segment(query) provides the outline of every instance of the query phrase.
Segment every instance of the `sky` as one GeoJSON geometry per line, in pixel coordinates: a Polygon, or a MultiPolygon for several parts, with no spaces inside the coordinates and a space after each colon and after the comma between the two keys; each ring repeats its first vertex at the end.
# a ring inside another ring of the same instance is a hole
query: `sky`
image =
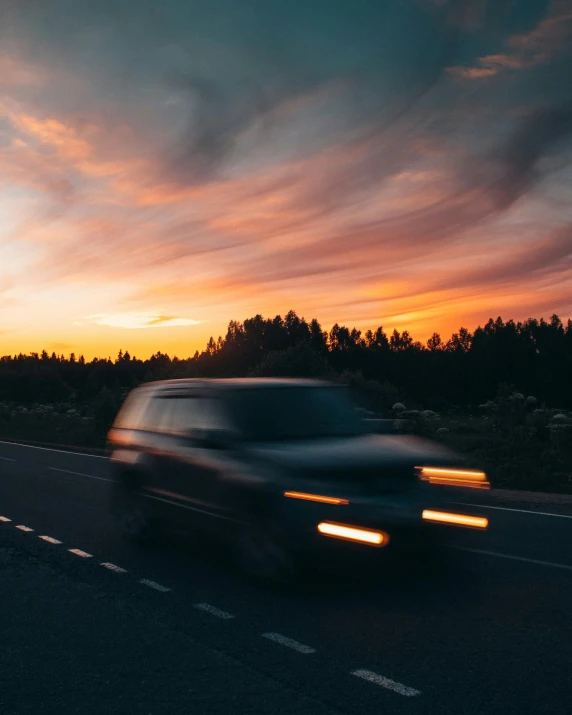
{"type": "Polygon", "coordinates": [[[491,318],[572,317],[572,0],[402,0],[393,3],[368,0],[94,0],[0,0],[0,354],[45,350],[105,357],[126,349],[143,358],[159,350],[184,357],[203,347],[210,336],[224,335],[229,320],[283,314],[292,309],[328,329],[336,322],[361,329],[406,330],[422,341],[438,330],[445,338],[462,325],[471,329],[491,318]]]}

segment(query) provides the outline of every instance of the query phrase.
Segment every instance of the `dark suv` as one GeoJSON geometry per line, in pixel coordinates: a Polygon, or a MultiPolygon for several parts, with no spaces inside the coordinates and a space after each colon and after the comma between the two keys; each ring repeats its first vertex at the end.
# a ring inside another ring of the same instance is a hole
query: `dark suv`
{"type": "Polygon", "coordinates": [[[186,379],[151,383],[134,390],[127,398],[108,436],[114,475],[115,506],[128,536],[141,541],[150,537],[157,525],[228,538],[241,566],[253,575],[276,581],[291,580],[300,564],[329,553],[387,547],[391,550],[432,544],[445,525],[486,529],[487,519],[446,509],[445,485],[487,487],[484,473],[463,469],[460,461],[441,447],[417,438],[374,433],[359,416],[344,387],[320,381],[292,379],[241,379],[219,380],[186,379]]]}

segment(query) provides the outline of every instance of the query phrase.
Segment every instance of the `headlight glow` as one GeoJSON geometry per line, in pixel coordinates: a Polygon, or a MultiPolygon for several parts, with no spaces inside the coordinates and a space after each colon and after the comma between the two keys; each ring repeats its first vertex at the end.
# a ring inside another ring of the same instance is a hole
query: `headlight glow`
{"type": "Polygon", "coordinates": [[[487,479],[485,472],[473,470],[464,470],[447,468],[429,467],[416,467],[419,471],[419,476],[421,480],[434,484],[483,489],[490,489],[490,484],[487,479]]]}
{"type": "Polygon", "coordinates": [[[467,515],[429,510],[424,510],[422,513],[422,518],[427,521],[437,522],[442,523],[460,526],[464,526],[481,529],[486,529],[488,526],[488,519],[484,517],[479,517],[467,515]]]}
{"type": "Polygon", "coordinates": [[[326,522],[321,522],[317,527],[319,532],[323,535],[377,546],[384,544],[389,538],[383,533],[360,528],[326,522]]]}

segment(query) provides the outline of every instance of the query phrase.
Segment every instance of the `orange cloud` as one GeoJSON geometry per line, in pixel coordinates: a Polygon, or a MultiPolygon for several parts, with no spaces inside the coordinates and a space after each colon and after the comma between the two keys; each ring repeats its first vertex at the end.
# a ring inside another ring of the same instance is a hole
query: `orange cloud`
{"type": "Polygon", "coordinates": [[[10,113],[10,118],[15,127],[22,132],[44,144],[52,147],[63,160],[75,161],[84,160],[93,154],[93,147],[84,139],[79,136],[76,130],[53,118],[43,119],[24,114],[10,113]]]}

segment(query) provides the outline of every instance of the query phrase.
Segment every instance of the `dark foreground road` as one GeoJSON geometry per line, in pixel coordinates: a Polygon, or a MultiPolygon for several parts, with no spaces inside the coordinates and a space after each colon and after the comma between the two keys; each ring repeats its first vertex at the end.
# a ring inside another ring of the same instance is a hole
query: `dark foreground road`
{"type": "Polygon", "coordinates": [[[362,582],[321,582],[296,595],[279,595],[249,585],[231,572],[221,555],[206,553],[204,547],[178,544],[143,552],[123,542],[108,512],[109,467],[103,458],[0,443],[0,576],[1,582],[0,714],[27,713],[316,713],[427,713],[444,714],[568,713],[572,710],[572,512],[548,507],[532,512],[515,502],[500,507],[477,492],[459,498],[483,504],[478,511],[488,516],[492,526],[487,534],[450,532],[454,566],[445,577],[409,574],[390,569],[362,582]]]}

